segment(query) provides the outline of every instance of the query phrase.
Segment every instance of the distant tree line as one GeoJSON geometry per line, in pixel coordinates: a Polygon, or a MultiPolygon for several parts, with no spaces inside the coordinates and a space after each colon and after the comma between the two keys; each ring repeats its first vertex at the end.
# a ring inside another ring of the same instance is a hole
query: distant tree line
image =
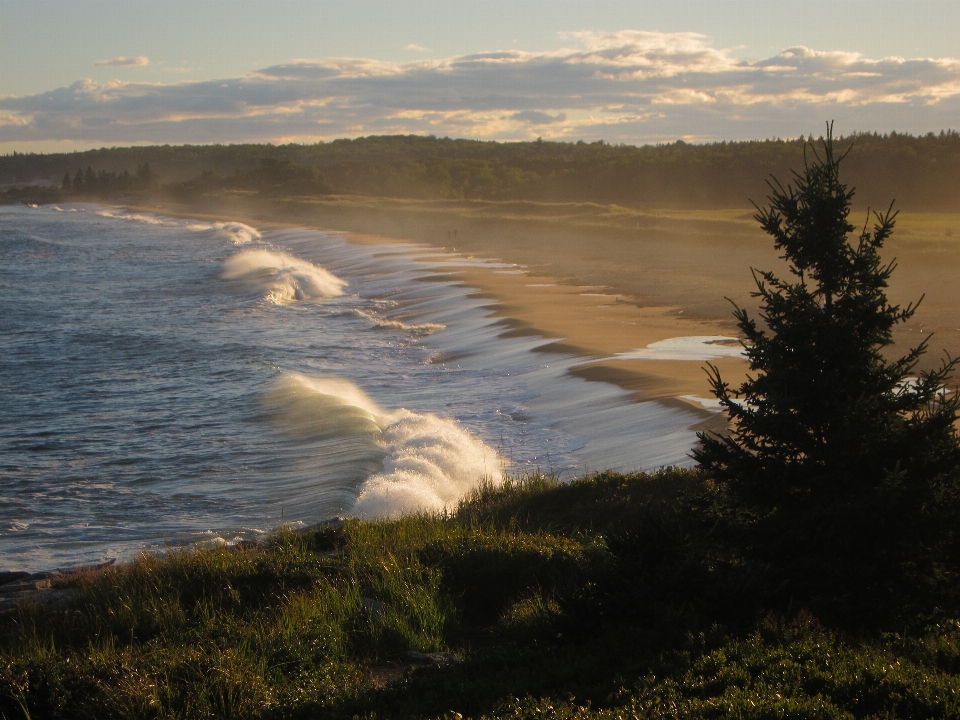
{"type": "Polygon", "coordinates": [[[120,172],[103,170],[94,171],[92,167],[88,165],[85,171],[80,167],[72,177],[69,171],[64,173],[60,186],[62,193],[66,195],[103,195],[155,188],[159,183],[159,178],[152,172],[148,162],[137,166],[136,173],[132,175],[126,168],[120,172]]]}
{"type": "MultiPolygon", "coordinates": [[[[551,202],[591,202],[638,207],[744,207],[748,199],[766,196],[765,178],[774,175],[787,177],[791,168],[802,166],[804,138],[692,145],[683,142],[639,147],[604,143],[523,142],[503,143],[416,136],[375,136],[310,145],[231,145],[107,148],[79,153],[41,155],[17,153],[0,157],[0,186],[46,179],[68,189],[60,180],[70,173],[70,192],[78,193],[76,168],[96,168],[91,184],[83,172],[81,192],[126,192],[145,188],[132,169],[147,166],[164,178],[171,190],[184,194],[243,189],[278,195],[352,194],[417,199],[485,200],[521,200],[551,202]]],[[[894,196],[901,207],[919,211],[960,211],[960,133],[952,130],[918,136],[903,134],[857,134],[837,139],[838,146],[857,145],[846,167],[847,176],[857,189],[857,202],[878,207],[894,196]]]]}

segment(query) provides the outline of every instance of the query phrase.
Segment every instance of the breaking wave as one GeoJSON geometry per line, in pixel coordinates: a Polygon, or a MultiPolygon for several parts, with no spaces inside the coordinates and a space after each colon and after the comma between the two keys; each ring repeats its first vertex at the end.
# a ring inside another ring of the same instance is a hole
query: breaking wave
{"type": "MultiPolygon", "coordinates": [[[[261,233],[251,226],[238,222],[218,222],[206,227],[211,227],[220,235],[227,237],[236,244],[246,244],[262,238],[261,233]]],[[[195,229],[208,229],[198,227],[195,229]]]]}
{"type": "Polygon", "coordinates": [[[163,226],[172,226],[182,224],[175,221],[162,219],[155,216],[149,215],[112,210],[102,210],[95,213],[100,216],[115,219],[120,219],[152,225],[163,226]]]}
{"type": "Polygon", "coordinates": [[[277,304],[286,304],[297,301],[341,296],[347,283],[323,268],[310,262],[282,252],[258,249],[242,251],[225,260],[222,278],[229,280],[237,280],[265,294],[265,299],[277,304]]]}
{"type": "Polygon", "coordinates": [[[377,327],[394,329],[413,332],[423,335],[443,330],[446,326],[440,323],[406,323],[400,320],[389,319],[383,318],[356,308],[355,312],[359,315],[371,321],[377,327]]]}
{"type": "Polygon", "coordinates": [[[368,462],[375,450],[382,468],[363,480],[351,512],[365,518],[386,518],[412,512],[440,512],[453,506],[465,495],[484,481],[498,483],[502,481],[501,462],[497,452],[454,420],[404,409],[388,410],[381,407],[352,382],[339,378],[317,378],[297,373],[286,373],[276,382],[269,395],[271,404],[285,414],[285,419],[298,431],[315,438],[338,439],[344,448],[353,448],[356,463],[368,462]]]}
{"type": "Polygon", "coordinates": [[[132,213],[120,210],[107,209],[97,211],[96,214],[103,217],[126,220],[149,225],[173,227],[184,227],[194,232],[213,231],[218,235],[229,239],[235,244],[246,244],[262,238],[261,234],[257,229],[240,222],[218,222],[190,221],[186,222],[174,219],[158,217],[150,214],[132,213]]]}

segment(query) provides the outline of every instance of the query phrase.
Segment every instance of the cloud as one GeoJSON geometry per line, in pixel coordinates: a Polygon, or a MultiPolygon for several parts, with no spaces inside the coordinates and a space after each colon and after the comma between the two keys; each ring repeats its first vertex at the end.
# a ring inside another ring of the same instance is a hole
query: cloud
{"type": "Polygon", "coordinates": [[[683,138],[694,141],[795,136],[819,131],[825,119],[835,119],[840,132],[879,130],[923,132],[956,126],[960,111],[960,60],[952,58],[871,58],[844,50],[821,51],[797,45],[760,61],[738,59],[730,50],[712,47],[708,37],[694,33],[656,33],[627,30],[608,34],[581,32],[564,35],[564,48],[547,52],[503,51],[399,62],[337,57],[293,61],[237,77],[214,80],[158,83],[84,80],[37,95],[0,98],[0,142],[12,149],[18,143],[64,140],[87,144],[306,141],[376,134],[413,133],[502,140],[533,139],[597,139],[638,144],[683,138]]]}
{"type": "Polygon", "coordinates": [[[94,66],[99,67],[116,67],[120,66],[125,67],[140,67],[149,65],[149,58],[145,56],[138,56],[133,58],[129,58],[122,56],[106,60],[102,60],[94,62],[94,66]]]}
{"type": "Polygon", "coordinates": [[[432,49],[416,44],[412,43],[404,46],[404,49],[412,51],[423,52],[432,52],[432,49]]]}
{"type": "Polygon", "coordinates": [[[522,111],[513,114],[511,117],[516,120],[533,125],[543,125],[547,124],[560,123],[565,121],[567,117],[565,113],[561,113],[556,116],[552,116],[547,113],[539,111],[522,111]]]}

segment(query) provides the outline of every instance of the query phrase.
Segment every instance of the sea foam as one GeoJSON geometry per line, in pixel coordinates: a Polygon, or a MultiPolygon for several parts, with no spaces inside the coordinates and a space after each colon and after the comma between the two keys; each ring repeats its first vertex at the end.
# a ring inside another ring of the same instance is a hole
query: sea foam
{"type": "Polygon", "coordinates": [[[134,213],[128,213],[116,210],[103,210],[95,212],[98,216],[114,219],[119,219],[151,225],[164,226],[174,226],[179,224],[176,221],[165,219],[150,215],[134,213]]]}
{"type": "Polygon", "coordinates": [[[196,228],[201,229],[213,228],[219,235],[229,238],[235,244],[246,244],[262,238],[261,233],[251,226],[238,222],[218,222],[204,228],[196,228]]]}
{"type": "Polygon", "coordinates": [[[270,404],[277,408],[282,403],[288,422],[295,431],[329,439],[340,435],[346,447],[356,447],[360,461],[366,439],[380,450],[382,469],[366,478],[360,487],[352,512],[355,516],[384,518],[412,512],[439,512],[451,507],[482,482],[500,483],[502,462],[496,451],[452,419],[405,409],[385,410],[353,383],[341,378],[317,378],[293,372],[282,375],[270,390],[270,404]]]}
{"type": "Polygon", "coordinates": [[[439,323],[406,323],[401,320],[384,318],[372,313],[358,309],[353,310],[358,315],[372,322],[376,327],[413,332],[421,335],[428,334],[445,329],[446,325],[439,323]]]}
{"type": "Polygon", "coordinates": [[[217,235],[224,237],[239,245],[262,239],[262,234],[256,229],[243,223],[232,221],[226,222],[184,221],[171,218],[160,217],[150,214],[132,213],[115,209],[96,210],[97,215],[108,218],[125,220],[150,225],[170,227],[184,227],[194,232],[213,231],[217,235]]]}
{"type": "Polygon", "coordinates": [[[651,360],[682,360],[703,361],[727,357],[741,357],[745,355],[744,347],[737,338],[722,336],[682,336],[651,343],[645,348],[619,353],[615,356],[616,359],[651,360]]]}
{"type": "Polygon", "coordinates": [[[295,301],[341,296],[347,283],[323,268],[310,262],[279,251],[257,249],[242,251],[225,260],[222,278],[229,280],[237,280],[265,294],[266,299],[277,304],[286,304],[295,301]]]}

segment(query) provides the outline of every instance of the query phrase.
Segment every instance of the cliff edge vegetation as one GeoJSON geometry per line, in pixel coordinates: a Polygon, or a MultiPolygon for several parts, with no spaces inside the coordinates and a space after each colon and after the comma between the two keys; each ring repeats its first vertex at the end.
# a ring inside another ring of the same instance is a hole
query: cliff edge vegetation
{"type": "Polygon", "coordinates": [[[408,516],[391,521],[330,523],[300,532],[281,529],[263,544],[172,553],[69,579],[79,595],[66,608],[26,604],[0,617],[0,710],[5,718],[636,718],[761,718],[960,717],[960,605],[954,595],[936,590],[936,578],[875,597],[869,616],[840,612],[816,595],[783,597],[775,569],[756,562],[737,540],[749,518],[730,515],[721,489],[699,471],[668,470],[648,475],[599,474],[564,485],[540,476],[480,489],[447,516],[408,516]]]}

